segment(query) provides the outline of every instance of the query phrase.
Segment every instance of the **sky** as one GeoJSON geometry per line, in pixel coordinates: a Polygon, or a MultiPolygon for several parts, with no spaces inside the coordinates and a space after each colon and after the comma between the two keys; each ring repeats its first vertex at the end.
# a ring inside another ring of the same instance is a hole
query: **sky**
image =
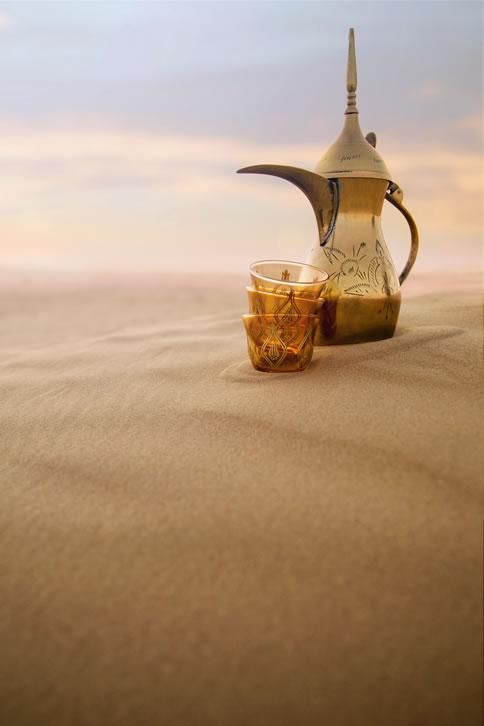
{"type": "MultiPolygon", "coordinates": [[[[244,271],[252,260],[269,257],[304,260],[317,235],[312,211],[303,195],[282,180],[233,173],[239,167],[255,163],[286,163],[311,169],[338,134],[343,122],[348,27],[355,27],[358,70],[358,105],[363,132],[376,131],[379,151],[405,194],[405,203],[416,219],[422,241],[416,270],[481,270],[483,195],[483,5],[479,2],[427,0],[355,2],[244,2],[178,2],[118,1],[37,2],[0,2],[0,267],[20,269],[128,271],[244,271]]],[[[399,269],[407,259],[409,236],[405,221],[387,203],[383,218],[386,242],[399,269]]]]}

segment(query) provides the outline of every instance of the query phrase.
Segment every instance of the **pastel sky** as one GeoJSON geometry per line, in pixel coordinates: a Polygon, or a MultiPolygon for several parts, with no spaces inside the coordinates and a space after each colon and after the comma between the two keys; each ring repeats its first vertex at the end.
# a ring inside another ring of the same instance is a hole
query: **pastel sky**
{"type": "MultiPolygon", "coordinates": [[[[264,257],[304,259],[317,234],[311,210],[301,193],[278,179],[233,174],[238,167],[253,163],[287,163],[311,168],[340,131],[345,103],[345,71],[348,27],[355,26],[358,64],[358,103],[362,128],[377,132],[379,150],[405,194],[405,202],[416,218],[422,238],[418,269],[480,269],[482,260],[483,30],[481,2],[404,1],[398,2],[200,2],[0,2],[0,263],[3,267],[117,271],[148,270],[244,270],[250,261],[264,257]]],[[[390,207],[384,214],[385,237],[398,267],[402,267],[409,247],[405,221],[390,207]]]]}

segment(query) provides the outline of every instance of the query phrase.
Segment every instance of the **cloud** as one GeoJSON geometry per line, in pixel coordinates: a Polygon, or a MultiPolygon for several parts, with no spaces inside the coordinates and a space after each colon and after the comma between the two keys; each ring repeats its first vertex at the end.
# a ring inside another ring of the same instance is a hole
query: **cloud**
{"type": "Polygon", "coordinates": [[[440,79],[429,79],[418,84],[415,88],[415,95],[419,98],[426,99],[433,99],[445,96],[447,92],[447,87],[445,82],[440,79]]]}
{"type": "Polygon", "coordinates": [[[15,19],[9,14],[2,10],[0,10],[0,31],[4,30],[14,25],[15,23],[15,19]]]}
{"type": "MultiPolygon", "coordinates": [[[[263,249],[261,240],[272,237],[274,248],[288,255],[299,238],[301,247],[310,245],[315,227],[309,207],[301,194],[282,180],[254,176],[238,177],[234,172],[238,167],[254,163],[285,163],[312,169],[327,145],[262,144],[225,138],[124,132],[114,129],[51,129],[34,131],[4,122],[0,127],[0,232],[2,258],[45,259],[57,260],[65,258],[95,266],[128,266],[152,257],[154,266],[167,264],[162,252],[164,241],[177,239],[177,251],[170,245],[170,260],[198,260],[201,248],[206,251],[207,265],[222,247],[225,254],[220,263],[229,267],[252,250],[263,249]]],[[[386,139],[381,152],[406,194],[405,202],[415,216],[425,243],[422,255],[438,254],[442,238],[452,247],[451,232],[467,237],[462,246],[471,252],[482,232],[482,168],[479,154],[446,148],[412,145],[411,150],[402,151],[402,138],[386,139]]],[[[398,224],[390,218],[388,239],[400,235],[398,224]]]]}
{"type": "MultiPolygon", "coordinates": [[[[76,189],[103,187],[157,188],[161,190],[179,191],[195,199],[217,191],[244,193],[243,189],[253,187],[255,177],[240,179],[233,175],[238,167],[254,163],[284,163],[313,169],[326,145],[264,144],[215,137],[179,136],[137,132],[49,130],[33,132],[4,126],[0,130],[0,174],[6,187],[18,185],[19,189],[31,185],[46,189],[51,185],[67,187],[74,193],[76,189]],[[231,183],[237,178],[237,187],[231,183]]],[[[404,179],[408,187],[426,187],[426,194],[433,198],[452,192],[465,194],[482,188],[481,158],[473,152],[434,147],[430,148],[413,143],[411,150],[402,151],[402,141],[396,138],[386,140],[383,154],[398,181],[404,179]]],[[[272,184],[264,178],[264,185],[257,184],[257,196],[264,186],[277,194],[277,188],[284,186],[283,182],[272,184]]]]}
{"type": "Polygon", "coordinates": [[[461,129],[465,131],[471,131],[480,134],[481,146],[482,144],[484,128],[484,117],[482,113],[472,113],[474,114],[469,114],[457,120],[455,124],[456,128],[461,129]]]}

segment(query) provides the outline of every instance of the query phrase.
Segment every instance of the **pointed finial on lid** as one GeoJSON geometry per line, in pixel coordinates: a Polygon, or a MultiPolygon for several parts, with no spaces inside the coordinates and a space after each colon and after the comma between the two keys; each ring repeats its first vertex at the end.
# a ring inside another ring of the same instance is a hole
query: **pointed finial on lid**
{"type": "Polygon", "coordinates": [[[325,178],[342,178],[346,177],[383,179],[388,181],[392,179],[389,171],[375,147],[376,143],[376,136],[373,132],[364,137],[359,124],[359,117],[356,102],[357,76],[355,48],[354,29],[350,27],[349,36],[347,74],[347,104],[343,129],[336,141],[332,144],[316,165],[316,172],[325,178]]]}
{"type": "Polygon", "coordinates": [[[356,105],[357,73],[355,48],[354,29],[350,27],[349,34],[348,59],[347,66],[347,80],[346,84],[347,88],[347,107],[345,113],[348,114],[358,113],[356,105]]]}

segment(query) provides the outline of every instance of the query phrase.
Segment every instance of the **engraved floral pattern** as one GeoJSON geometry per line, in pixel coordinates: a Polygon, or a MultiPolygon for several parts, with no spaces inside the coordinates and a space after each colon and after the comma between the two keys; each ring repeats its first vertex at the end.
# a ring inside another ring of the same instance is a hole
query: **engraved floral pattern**
{"type": "Polygon", "coordinates": [[[350,256],[335,247],[328,247],[323,250],[331,265],[338,265],[337,269],[328,275],[330,280],[347,295],[362,296],[376,294],[390,295],[398,290],[398,281],[391,261],[388,256],[384,247],[377,238],[373,256],[369,256],[368,244],[361,242],[358,246],[353,245],[350,256]]]}

